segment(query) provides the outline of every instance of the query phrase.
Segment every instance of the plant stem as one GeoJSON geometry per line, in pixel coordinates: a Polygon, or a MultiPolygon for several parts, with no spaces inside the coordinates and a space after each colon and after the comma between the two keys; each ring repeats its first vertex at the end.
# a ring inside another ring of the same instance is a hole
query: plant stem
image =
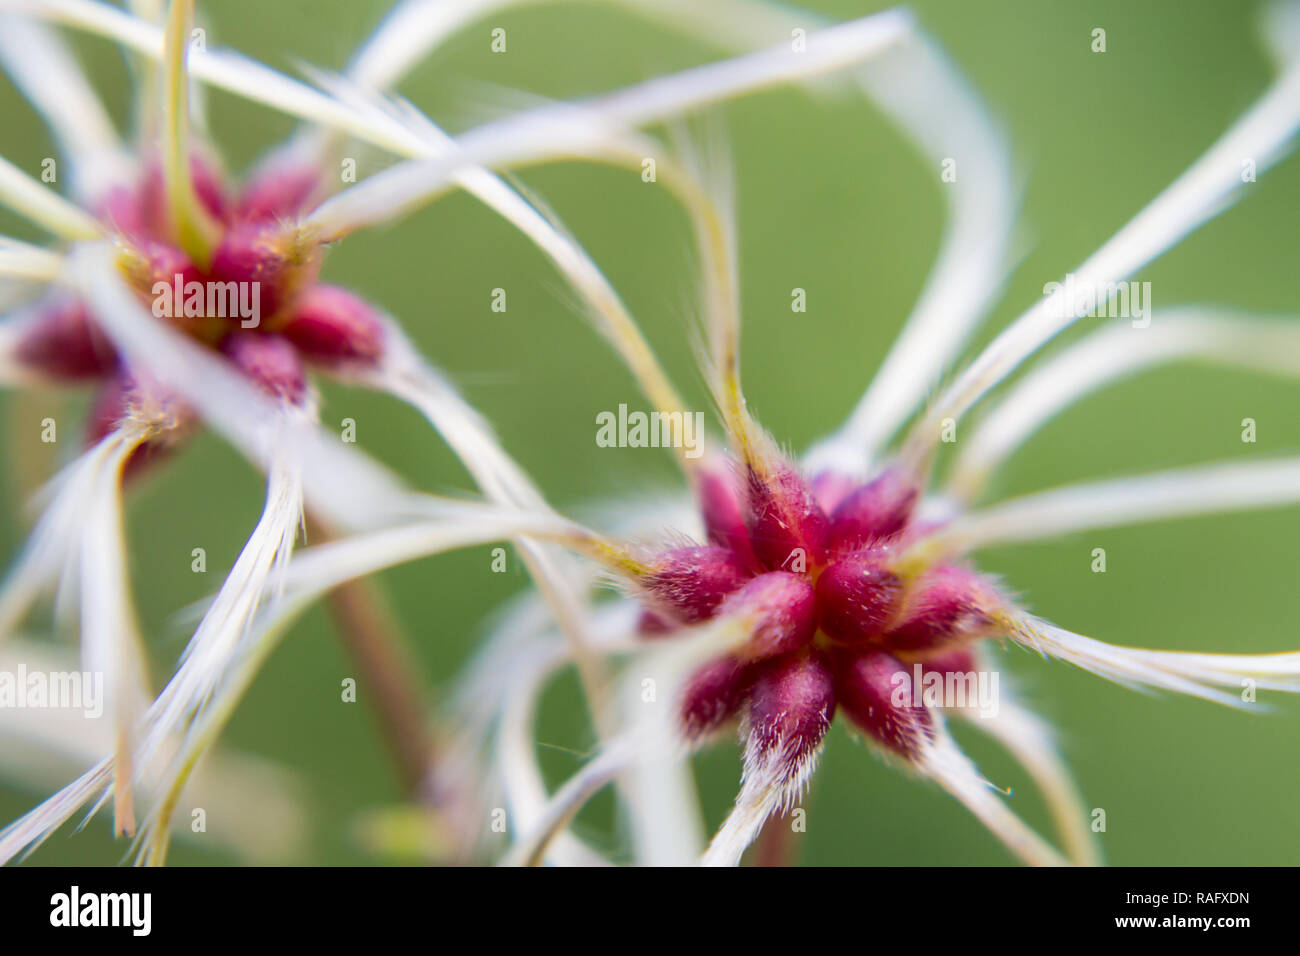
{"type": "Polygon", "coordinates": [[[767,820],[756,843],[752,860],[753,865],[760,867],[785,867],[793,865],[796,856],[790,821],[787,816],[774,815],[767,820]]]}
{"type": "MultiPolygon", "coordinates": [[[[430,776],[435,762],[435,746],[428,719],[429,711],[423,690],[413,678],[417,672],[409,646],[374,582],[368,579],[357,579],[338,586],[330,593],[328,601],[342,642],[357,671],[358,685],[366,689],[366,699],[378,718],[381,732],[396,764],[405,790],[421,803],[429,797],[430,776]]],[[[329,527],[316,516],[308,514],[307,521],[310,536],[317,541],[326,541],[333,537],[329,527]]]]}

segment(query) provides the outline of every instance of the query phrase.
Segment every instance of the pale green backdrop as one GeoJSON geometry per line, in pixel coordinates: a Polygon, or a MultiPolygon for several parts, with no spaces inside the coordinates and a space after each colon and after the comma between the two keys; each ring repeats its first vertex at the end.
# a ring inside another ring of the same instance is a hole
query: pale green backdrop
{"type": "MultiPolygon", "coordinates": [[[[1271,76],[1256,40],[1252,2],[1064,2],[918,2],[914,8],[1010,128],[1023,186],[1023,261],[981,338],[1004,325],[1153,197],[1255,99],[1271,76]],[[1107,29],[1108,52],[1090,53],[1090,31],[1107,29]]],[[[912,305],[936,250],[943,217],[939,179],[873,108],[852,97],[819,100],[777,91],[720,110],[737,161],[747,381],[752,407],[777,437],[799,450],[837,424],[861,392],[912,305]],[[790,289],[808,289],[808,313],[790,314],[790,289]]],[[[527,242],[475,202],[458,194],[394,226],[355,236],[330,255],[324,273],[385,305],[496,425],[503,441],[560,507],[581,512],[597,500],[664,487],[676,474],[662,451],[598,449],[593,440],[595,412],[637,400],[628,376],[576,315],[557,275],[527,242]],[[492,288],[509,289],[508,313],[489,311],[492,288]]],[[[1204,702],[1137,695],[1065,666],[1007,651],[1026,697],[1056,723],[1089,805],[1107,810],[1106,855],[1115,864],[1285,864],[1300,861],[1300,704],[1280,699],[1271,715],[1239,714],[1204,702]]],[[[1300,647],[1296,561],[1300,511],[1293,509],[1090,533],[981,557],[1040,613],[1077,630],[1120,643],[1208,650],[1269,651],[1300,647]],[[1108,549],[1108,573],[1089,571],[1093,547],[1108,549]]],[[[1022,493],[1057,483],[1204,461],[1300,451],[1300,384],[1183,365],[1105,391],[1062,416],[1013,459],[998,492],[1022,493]],[[1258,421],[1258,444],[1241,444],[1242,418],[1258,421]]],[[[466,31],[416,70],[400,91],[454,130],[514,103],[500,88],[564,97],[595,92],[710,59],[712,51],[593,4],[549,4],[497,16],[466,31]],[[509,54],[489,53],[488,27],[508,28],[509,54]]],[[[261,677],[224,739],[293,766],[309,784],[314,836],[305,863],[373,862],[348,835],[356,813],[394,801],[399,790],[369,710],[339,702],[339,680],[349,673],[326,614],[317,609],[300,623],[261,677]]],[[[692,281],[688,226],[665,194],[622,172],[571,164],[528,172],[521,178],[549,202],[607,272],[696,406],[707,408],[686,335],[692,281]]],[[[171,616],[219,581],[190,573],[190,549],[205,546],[215,567],[231,561],[261,507],[259,479],[219,439],[204,437],[132,497],[129,513],[138,601],[160,676],[186,638],[171,616]]],[[[950,799],[887,768],[836,727],[811,791],[807,832],[796,841],[803,862],[823,864],[1000,864],[1009,856],[950,799]]],[[[1300,312],[1296,273],[1300,162],[1292,157],[1246,188],[1246,200],[1144,271],[1158,305],[1215,301],[1263,311],[1300,312]]],[[[527,584],[522,574],[489,574],[487,548],[395,569],[382,580],[417,649],[422,676],[440,694],[482,635],[487,612],[527,584]]],[[[202,5],[213,38],[288,71],[300,60],[336,68],[381,16],[384,2],[225,0],[202,5]]],[[[426,489],[468,488],[466,476],[416,414],[380,397],[327,388],[326,422],[355,417],[361,445],[426,489]]],[[[14,467],[1,469],[0,554],[11,560],[26,530],[15,475],[42,462],[35,421],[58,402],[46,395],[20,406],[5,395],[0,420],[14,467]]],[[[214,140],[237,170],[291,129],[284,117],[217,92],[209,99],[214,140]]],[[[571,680],[546,695],[543,762],[554,782],[568,775],[591,742],[571,680]]],[[[52,150],[42,127],[8,84],[0,84],[4,156],[32,169],[52,150]]],[[[981,766],[1031,822],[1046,827],[1046,815],[1020,770],[982,740],[965,734],[981,766]]],[[[122,853],[98,818],[82,836],[56,835],[34,859],[40,863],[115,862],[122,853]]],[[[736,747],[724,746],[699,761],[707,816],[720,820],[740,775],[736,747]]],[[[119,55],[105,42],[79,43],[118,116],[127,108],[119,55]]],[[[607,794],[579,821],[581,833],[620,853],[607,794]]],[[[0,789],[0,819],[31,807],[38,794],[7,785],[0,789]]],[[[884,4],[828,0],[809,5],[839,19],[866,13],[884,4]]],[[[230,863],[228,855],[178,843],[175,863],[230,863]]],[[[380,157],[362,151],[362,173],[380,157]]]]}

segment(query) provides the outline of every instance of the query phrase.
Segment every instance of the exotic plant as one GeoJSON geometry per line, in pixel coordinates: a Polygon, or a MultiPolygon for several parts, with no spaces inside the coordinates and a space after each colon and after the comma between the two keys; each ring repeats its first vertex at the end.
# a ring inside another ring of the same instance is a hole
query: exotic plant
{"type": "Polygon", "coordinates": [[[1043,725],[1003,691],[996,716],[978,712],[983,678],[997,674],[989,643],[1017,644],[1123,684],[1249,707],[1259,690],[1300,690],[1300,652],[1254,655],[1177,652],[1110,645],[1047,622],[973,560],[977,549],[1089,528],[1294,502],[1300,495],[1300,460],[1276,459],[1224,464],[1061,488],[987,507],[977,503],[1000,465],[1057,411],[1110,382],[1175,358],[1203,357],[1286,374],[1300,373],[1300,330],[1292,323],[1182,307],[1115,321],[1065,349],[1011,386],[946,459],[939,452],[959,420],[1065,329],[1127,291],[1125,279],[1238,198],[1244,156],[1257,175],[1285,153],[1300,123],[1300,20],[1293,5],[1274,8],[1269,31],[1281,72],[1271,88],[1210,149],[1101,248],[956,371],[949,373],[1003,283],[1014,217],[1007,147],[986,111],[907,13],[895,10],[841,25],[749,0],[613,0],[743,54],[584,101],[541,104],[452,137],[386,90],[455,28],[507,3],[402,1],[339,76],[313,70],[311,87],[238,55],[192,43],[193,2],[134,3],[136,16],[90,0],[6,1],[0,61],[48,121],[74,174],[65,196],[10,164],[0,165],[0,200],[59,241],[46,247],[5,239],[0,270],[28,294],[0,331],[0,366],[9,382],[97,383],[83,453],[52,481],[36,528],[0,593],[0,636],[11,636],[43,593],[57,590],[55,628],[79,630],[83,671],[104,676],[104,733],[92,744],[93,767],[0,833],[0,860],[34,846],[83,808],[113,800],[116,831],[134,835],[140,861],[163,862],[177,808],[243,693],[295,615],[333,589],[349,595],[359,650],[393,698],[386,716],[413,790],[458,830],[460,859],[472,859],[500,793],[509,817],[508,862],[602,862],[567,826],[592,793],[615,781],[629,815],[636,861],[736,864],[773,814],[796,804],[838,715],[889,761],[940,784],[1027,863],[1096,862],[1088,814],[1043,725]],[[725,164],[680,135],[674,150],[638,130],[755,89],[847,70],[936,164],[958,149],[964,175],[948,187],[952,225],[916,310],[847,424],[796,460],[750,414],[741,385],[738,259],[725,164]],[[329,246],[460,187],[508,219],[550,258],[642,389],[697,508],[664,526],[633,502],[621,503],[622,533],[597,531],[557,514],[443,376],[409,344],[396,319],[318,275],[329,246]],[[647,157],[691,217],[701,269],[701,361],[727,447],[681,448],[686,407],[619,295],[553,215],[491,170],[573,158],[641,170],[647,157]],[[149,687],[127,579],[119,491],[203,424],[216,430],[267,474],[266,509],[162,690],[149,687]],[[366,577],[406,560],[503,539],[514,542],[537,590],[503,618],[464,678],[451,740],[436,755],[386,650],[383,622],[364,612],[366,577]],[[468,469],[484,500],[417,494],[380,465],[320,429],[314,374],[387,392],[419,408],[468,469]],[[301,119],[307,126],[237,184],[223,174],[217,148],[193,133],[192,81],[213,84],[301,119]],[[532,713],[544,682],[570,663],[578,673],[600,748],[574,779],[548,795],[536,765],[532,713]],[[1022,822],[961,752],[944,724],[969,718],[1002,741],[1041,787],[1060,832],[1060,851],[1022,822]],[[138,130],[132,146],[120,140],[50,22],[112,38],[136,57],[138,130]],[[744,744],[744,774],[735,806],[706,850],[699,843],[686,765],[689,752],[736,727],[744,744]],[[351,186],[332,173],[347,135],[394,152],[402,161],[351,186]],[[325,541],[295,551],[304,509],[325,541]]]}

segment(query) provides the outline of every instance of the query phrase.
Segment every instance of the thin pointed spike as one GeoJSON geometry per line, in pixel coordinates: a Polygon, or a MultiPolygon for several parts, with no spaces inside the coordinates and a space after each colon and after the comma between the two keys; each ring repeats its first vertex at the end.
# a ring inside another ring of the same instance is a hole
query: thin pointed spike
{"type": "Polygon", "coordinates": [[[460,0],[454,3],[447,3],[440,0],[401,0],[395,3],[378,27],[354,54],[347,71],[357,82],[374,89],[384,89],[395,85],[409,70],[462,28],[503,8],[531,3],[537,0],[460,0]]]}
{"type": "Polygon", "coordinates": [[[0,158],[0,203],[53,235],[70,240],[96,239],[103,235],[102,229],[94,219],[78,207],[51,190],[5,159],[0,158]]]}
{"type": "Polygon", "coordinates": [[[1300,456],[1262,460],[1209,464],[1111,480],[1068,485],[1013,499],[961,516],[919,542],[916,548],[926,554],[949,554],[1005,544],[1044,540],[1081,530],[1132,525],[1147,522],[1295,505],[1300,502],[1300,456]]]}
{"type": "MultiPolygon", "coordinates": [[[[194,78],[296,118],[349,132],[382,148],[402,154],[419,153],[420,139],[396,119],[364,117],[344,104],[276,70],[231,50],[193,49],[189,54],[189,72],[194,78]]],[[[160,63],[164,57],[165,42],[163,28],[96,0],[18,0],[16,7],[27,15],[38,16],[106,38],[160,63]]]]}
{"type": "Polygon", "coordinates": [[[890,11],[810,34],[804,52],[794,52],[787,45],[653,79],[585,102],[548,105],[478,127],[458,138],[459,152],[452,158],[400,164],[348,189],[319,207],[307,220],[325,238],[341,236],[367,224],[388,220],[427,202],[448,189],[455,174],[466,165],[515,166],[583,154],[627,131],[742,95],[815,76],[829,74],[887,50],[903,36],[911,23],[906,16],[890,11]]]}
{"type": "Polygon", "coordinates": [[[1247,687],[1295,693],[1300,691],[1300,652],[1251,655],[1215,654],[1147,649],[1113,645],[1074,633],[1023,612],[1010,611],[1000,615],[1000,622],[1009,639],[1031,650],[1075,665],[1123,686],[1185,694],[1240,709],[1252,708],[1255,699],[1244,692],[1247,687]]]}
{"type": "Polygon", "coordinates": [[[0,276],[15,279],[54,283],[58,280],[64,268],[63,256],[57,252],[24,242],[6,237],[0,237],[0,276]]]}
{"type": "Polygon", "coordinates": [[[741,383],[740,350],[741,324],[733,186],[716,172],[710,177],[687,161],[683,172],[676,177],[683,181],[682,194],[695,227],[696,243],[701,259],[702,299],[708,347],[707,378],[731,442],[746,463],[757,466],[770,456],[760,429],[748,411],[741,383]],[[712,180],[712,188],[702,185],[712,180]]]}
{"type": "Polygon", "coordinates": [[[536,754],[536,707],[543,687],[562,663],[565,655],[555,645],[520,649],[519,653],[528,655],[509,684],[495,740],[495,760],[512,829],[526,834],[500,861],[506,866],[537,865],[547,860],[566,865],[599,865],[606,862],[592,849],[565,829],[573,814],[602,785],[607,769],[615,773],[627,762],[632,750],[623,743],[614,743],[617,748],[612,766],[597,756],[577,778],[550,798],[536,754]]]}
{"type": "Polygon", "coordinates": [[[1094,308],[1089,302],[1097,292],[1118,283],[1227,208],[1239,195],[1243,182],[1240,172],[1241,157],[1253,157],[1261,173],[1287,153],[1300,125],[1300,56],[1296,56],[1260,99],[1193,164],[1072,273],[1074,282],[1060,283],[1002,333],[963,370],[914,427],[903,448],[904,465],[920,474],[928,470],[946,420],[958,420],[986,393],[1013,372],[1029,356],[1094,308]]]}
{"type": "Polygon", "coordinates": [[[972,725],[1000,742],[1029,773],[1047,804],[1070,862],[1078,866],[1099,866],[1103,863],[1096,837],[1090,827],[1090,813],[1066,764],[1057,753],[1050,730],[1039,717],[1007,698],[1004,692],[997,715],[987,716],[965,709],[957,710],[958,714],[972,725]]]}
{"type": "Polygon", "coordinates": [[[1211,308],[1190,307],[1163,311],[1149,328],[1133,328],[1129,320],[1118,321],[1079,341],[1027,374],[992,408],[962,445],[947,482],[946,493],[954,500],[966,504],[976,499],[1001,465],[1039,429],[1061,411],[1106,386],[1162,364],[1190,360],[1243,367],[1300,378],[1300,321],[1294,316],[1263,318],[1211,308]]]}
{"type": "Polygon", "coordinates": [[[10,14],[0,14],[0,60],[19,88],[40,114],[53,134],[71,171],[68,177],[73,186],[73,191],[82,201],[94,201],[107,187],[126,181],[133,167],[107,113],[72,53],[59,35],[45,24],[10,14]]]}
{"type": "Polygon", "coordinates": [[[167,21],[164,52],[163,141],[163,170],[166,196],[177,241],[197,265],[204,266],[209,262],[218,237],[218,227],[201,202],[193,181],[190,163],[190,146],[189,57],[195,0],[172,0],[167,21]]]}
{"type": "Polygon", "coordinates": [[[113,785],[115,832],[135,835],[132,789],[132,757],[135,739],[134,728],[149,698],[143,649],[131,597],[121,510],[121,476],[127,459],[148,436],[149,427],[129,423],[102,440],[95,450],[99,460],[90,494],[87,518],[80,544],[79,587],[83,665],[88,672],[105,675],[106,713],[115,724],[115,765],[113,785]]]}
{"type": "Polygon", "coordinates": [[[925,746],[922,756],[914,766],[922,776],[932,780],[960,802],[993,833],[1004,846],[1022,861],[1034,866],[1067,866],[1070,862],[1012,812],[943,728],[939,726],[935,738],[925,746]]]}

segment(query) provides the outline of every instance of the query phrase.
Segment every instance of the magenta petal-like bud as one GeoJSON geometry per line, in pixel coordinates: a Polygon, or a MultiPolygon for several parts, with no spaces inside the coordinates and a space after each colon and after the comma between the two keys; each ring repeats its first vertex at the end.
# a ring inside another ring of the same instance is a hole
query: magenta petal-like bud
{"type": "Polygon", "coordinates": [[[933,734],[933,717],[920,701],[919,688],[914,696],[911,668],[886,652],[869,651],[864,653],[844,652],[835,656],[835,687],[839,703],[852,722],[877,742],[909,760],[916,759],[925,743],[933,734]]]}
{"type": "Polygon", "coordinates": [[[58,297],[42,306],[37,317],[24,328],[13,349],[13,358],[17,363],[48,377],[64,380],[81,380],[99,378],[111,372],[117,365],[117,354],[111,343],[93,322],[83,302],[73,298],[58,297]]]}
{"type": "Polygon", "coordinates": [[[748,529],[745,522],[744,493],[740,478],[726,461],[704,464],[697,470],[696,491],[709,543],[732,550],[757,571],[762,569],[753,550],[748,529]]]}
{"type": "Polygon", "coordinates": [[[733,717],[745,700],[753,679],[754,667],[733,658],[725,657],[710,662],[701,667],[688,681],[682,695],[681,714],[683,729],[688,739],[697,739],[718,729],[733,717]]]}
{"type": "Polygon", "coordinates": [[[268,394],[296,405],[305,397],[307,385],[305,369],[297,353],[289,342],[280,336],[240,330],[233,332],[222,341],[221,350],[241,372],[259,384],[268,394]]]}
{"type": "Polygon", "coordinates": [[[245,223],[228,229],[214,251],[210,271],[215,281],[245,284],[257,283],[260,318],[265,319],[276,315],[292,301],[298,292],[313,281],[319,269],[319,257],[314,249],[303,248],[276,223],[265,224],[245,223]]]}
{"type": "Polygon", "coordinates": [[[758,622],[747,645],[737,653],[749,658],[760,659],[799,650],[813,639],[817,623],[817,606],[814,588],[806,577],[787,572],[775,571],[755,576],[723,602],[720,613],[725,614],[733,611],[756,616],[758,622]]]}
{"type": "Polygon", "coordinates": [[[794,468],[779,461],[765,477],[750,469],[747,476],[748,526],[755,554],[768,570],[804,570],[824,562],[829,526],[828,519],[816,501],[808,484],[794,468]]]}
{"type": "Polygon", "coordinates": [[[980,670],[975,655],[968,650],[962,649],[946,650],[936,655],[926,657],[920,661],[923,674],[937,673],[941,675],[946,675],[951,673],[966,674],[974,673],[980,670]]]}
{"type": "Polygon", "coordinates": [[[297,300],[280,330],[308,361],[329,368],[350,364],[374,365],[383,357],[385,333],[382,323],[374,309],[362,299],[342,288],[318,283],[305,290],[297,300]]]}
{"type": "Polygon", "coordinates": [[[674,633],[680,626],[663,615],[649,609],[642,609],[638,618],[636,629],[637,635],[649,639],[655,639],[674,633]]]}
{"type": "Polygon", "coordinates": [[[895,536],[906,528],[919,495],[916,483],[897,469],[891,469],[867,484],[862,486],[843,499],[831,515],[830,547],[839,550],[855,550],[871,543],[895,536]]]}
{"type": "Polygon", "coordinates": [[[136,236],[146,231],[149,225],[146,221],[139,191],[133,186],[119,184],[108,188],[95,203],[94,210],[95,217],[108,228],[129,236],[136,236]]]}
{"type": "Polygon", "coordinates": [[[210,321],[206,315],[186,315],[185,304],[192,283],[203,281],[203,277],[196,265],[183,250],[164,241],[153,239],[142,239],[132,242],[132,253],[124,257],[127,274],[140,293],[148,302],[155,315],[202,339],[212,341],[209,332],[210,321]]]}
{"type": "Polygon", "coordinates": [[[836,697],[832,673],[827,658],[814,647],[796,653],[776,658],[758,665],[750,694],[748,755],[762,759],[777,759],[782,765],[781,777],[788,780],[798,774],[823,740],[835,713],[836,697]]]}
{"type": "Polygon", "coordinates": [[[894,652],[920,652],[937,650],[964,640],[972,640],[987,636],[993,623],[990,617],[1000,604],[996,591],[974,571],[955,566],[942,566],[927,572],[903,612],[901,621],[883,637],[882,643],[894,652]]]}
{"type": "MultiPolygon", "coordinates": [[[[140,217],[146,230],[155,236],[172,237],[173,233],[165,182],[161,166],[156,162],[150,164],[139,191],[140,217]]],[[[197,154],[191,156],[189,161],[191,181],[196,197],[207,212],[219,222],[226,222],[229,211],[229,204],[221,175],[212,162],[197,154]]]]}
{"type": "Polygon", "coordinates": [[[206,210],[218,221],[226,221],[229,211],[229,204],[225,191],[225,185],[220,173],[212,163],[199,156],[192,156],[190,161],[191,177],[195,194],[206,210]]]}
{"type": "Polygon", "coordinates": [[[132,243],[135,254],[128,260],[129,278],[146,294],[152,298],[155,283],[162,282],[174,290],[179,278],[182,294],[189,282],[202,281],[201,273],[186,253],[179,248],[161,240],[145,239],[132,243]]]}
{"type": "Polygon", "coordinates": [[[843,500],[860,487],[861,482],[836,471],[824,471],[814,477],[811,485],[814,498],[825,513],[830,516],[843,500]]]}
{"type": "Polygon", "coordinates": [[[323,184],[320,172],[314,164],[281,160],[271,163],[256,171],[241,191],[232,216],[235,221],[265,221],[296,218],[304,209],[323,184]]]}
{"type": "Polygon", "coordinates": [[[889,569],[885,555],[869,551],[860,551],[848,555],[830,565],[819,577],[816,588],[821,628],[835,640],[846,643],[856,643],[876,637],[888,630],[898,611],[902,595],[902,585],[897,575],[889,569]]]}
{"type": "Polygon", "coordinates": [[[641,583],[656,606],[684,623],[695,623],[712,617],[723,599],[743,586],[751,577],[750,572],[732,552],[720,547],[690,547],[672,550],[661,555],[654,561],[651,571],[641,583]]]}

